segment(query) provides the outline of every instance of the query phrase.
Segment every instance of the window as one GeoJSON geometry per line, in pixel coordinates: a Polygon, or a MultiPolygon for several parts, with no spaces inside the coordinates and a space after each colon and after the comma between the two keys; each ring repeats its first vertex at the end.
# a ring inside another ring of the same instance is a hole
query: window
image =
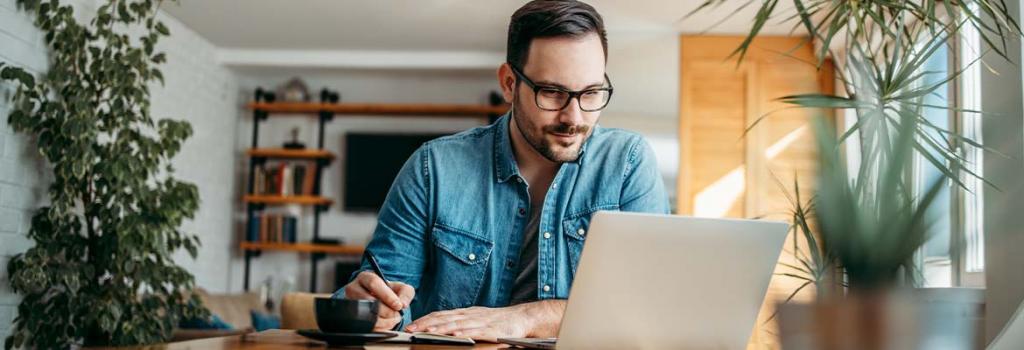
{"type": "MultiPolygon", "coordinates": [[[[976,177],[967,177],[966,182],[969,191],[961,191],[961,220],[960,227],[963,233],[963,253],[960,259],[960,286],[984,287],[984,254],[983,203],[984,183],[976,177]]],[[[959,80],[959,104],[963,110],[981,110],[981,63],[977,61],[980,57],[981,44],[979,33],[974,26],[963,26],[959,43],[959,67],[963,70],[959,80]]],[[[981,126],[982,116],[977,113],[965,112],[959,114],[959,133],[979,143],[983,143],[981,126]]],[[[962,145],[962,149],[971,171],[983,177],[983,149],[969,145],[962,145]]]]}
{"type": "MultiPolygon", "coordinates": [[[[983,182],[968,172],[982,176],[982,164],[983,150],[935,132],[929,132],[933,139],[949,142],[966,161],[963,169],[956,169],[962,176],[966,189],[947,180],[933,204],[926,213],[932,237],[920,250],[918,262],[923,276],[923,287],[984,287],[984,261],[982,219],[983,208],[982,204],[983,182]]],[[[957,110],[980,110],[980,63],[976,60],[979,56],[979,36],[974,26],[966,25],[961,28],[960,37],[953,43],[935,52],[921,69],[937,74],[927,74],[921,83],[930,84],[939,83],[952,72],[961,71],[960,76],[924,99],[924,104],[946,108],[924,107],[923,114],[925,119],[939,127],[981,143],[981,115],[957,110]]],[[[917,154],[912,168],[915,191],[922,194],[927,186],[943,176],[942,172],[927,160],[924,154],[917,154]]],[[[937,154],[931,154],[938,159],[943,159],[937,154]]]]}
{"type": "MultiPolygon", "coordinates": [[[[952,186],[947,182],[942,184],[937,197],[927,211],[925,217],[932,238],[921,248],[919,262],[924,278],[922,282],[925,287],[953,287],[954,269],[953,257],[955,252],[952,248],[954,240],[952,210],[954,206],[952,198],[952,186]]],[[[922,111],[923,117],[930,123],[944,130],[953,130],[954,114],[947,108],[953,108],[955,102],[949,98],[951,89],[948,82],[933,93],[922,98],[925,105],[942,107],[924,107],[922,111]]],[[[936,181],[942,181],[944,176],[943,171],[926,159],[926,154],[917,153],[914,158],[913,167],[913,187],[916,194],[921,195],[936,181]]],[[[950,73],[950,51],[947,46],[934,52],[921,68],[922,72],[930,72],[922,77],[922,85],[930,85],[941,83],[950,73]]],[[[948,137],[935,130],[926,129],[927,136],[938,142],[948,141],[948,137]]],[[[931,159],[944,159],[939,152],[931,148],[927,148],[931,159]]]]}

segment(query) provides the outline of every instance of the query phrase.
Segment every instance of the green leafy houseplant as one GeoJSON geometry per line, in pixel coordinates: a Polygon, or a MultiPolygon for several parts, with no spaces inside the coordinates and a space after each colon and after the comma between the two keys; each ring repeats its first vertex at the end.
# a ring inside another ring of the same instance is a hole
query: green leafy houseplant
{"type": "MultiPolygon", "coordinates": [[[[921,193],[912,193],[905,165],[915,153],[941,172],[946,179],[964,187],[963,176],[973,176],[961,149],[984,148],[980,143],[935,125],[925,117],[926,108],[961,113],[979,112],[929,104],[924,97],[933,96],[963,71],[937,72],[924,70],[927,61],[938,51],[951,43],[966,25],[977,29],[980,39],[1005,59],[1007,40],[1021,37],[1021,31],[1003,0],[923,1],[862,0],[852,1],[814,0],[790,0],[793,11],[780,11],[780,0],[762,0],[747,38],[733,53],[741,60],[765,25],[772,21],[792,23],[793,29],[802,28],[809,34],[807,44],[816,43],[817,68],[829,57],[838,60],[836,73],[846,92],[837,95],[815,94],[784,96],[778,99],[799,108],[820,108],[845,112],[855,122],[838,136],[827,131],[829,123],[819,125],[818,140],[822,166],[814,208],[814,215],[819,221],[821,251],[835,258],[852,289],[866,290],[890,287],[907,277],[914,278],[914,254],[927,240],[927,222],[921,217],[933,198],[938,185],[934,184],[921,193]],[[841,145],[852,138],[856,139],[861,159],[859,169],[845,169],[841,145]]],[[[817,266],[798,266],[799,276],[815,281],[817,266]]],[[[738,0],[705,0],[693,13],[738,0]]]]}
{"type": "Polygon", "coordinates": [[[51,67],[39,81],[23,69],[0,62],[0,78],[15,87],[8,121],[15,131],[31,135],[39,152],[52,168],[53,182],[48,186],[49,204],[34,212],[28,236],[36,245],[12,258],[7,265],[11,289],[22,296],[12,334],[5,342],[5,348],[65,348],[78,346],[143,344],[166,341],[180,319],[207,315],[193,292],[194,276],[173,262],[172,253],[184,248],[194,258],[200,243],[197,236],[180,231],[182,221],[193,217],[199,202],[197,187],[174,178],[170,161],[192,131],[188,122],[151,118],[149,83],[163,78],[156,66],[165,61],[165,53],[154,52],[158,39],[169,34],[165,25],[156,19],[160,1],[110,1],[100,5],[90,23],[76,21],[73,7],[56,1],[18,0],[18,7],[34,15],[35,23],[44,33],[51,67]]]}

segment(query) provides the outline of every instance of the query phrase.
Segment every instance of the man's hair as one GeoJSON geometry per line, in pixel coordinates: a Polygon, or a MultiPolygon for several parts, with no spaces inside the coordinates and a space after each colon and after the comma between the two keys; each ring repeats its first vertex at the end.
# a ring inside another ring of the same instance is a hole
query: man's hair
{"type": "Polygon", "coordinates": [[[581,1],[569,0],[533,0],[520,8],[511,17],[508,30],[507,51],[507,62],[522,69],[526,63],[532,41],[536,38],[565,37],[581,37],[591,33],[596,33],[600,38],[606,61],[607,59],[607,39],[602,17],[592,6],[581,1]]]}

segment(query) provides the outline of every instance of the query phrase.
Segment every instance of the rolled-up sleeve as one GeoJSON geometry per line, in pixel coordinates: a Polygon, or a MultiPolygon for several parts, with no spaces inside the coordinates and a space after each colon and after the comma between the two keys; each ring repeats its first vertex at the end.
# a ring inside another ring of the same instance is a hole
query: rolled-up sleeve
{"type": "MultiPolygon", "coordinates": [[[[375,256],[383,272],[390,281],[406,283],[418,291],[423,272],[426,265],[427,252],[425,243],[429,228],[431,207],[430,203],[431,193],[429,158],[429,144],[421,147],[406,161],[393,183],[387,195],[378,217],[378,223],[366,250],[375,256]]],[[[364,255],[360,269],[350,277],[350,281],[361,272],[372,269],[364,255]]],[[[407,308],[404,319],[395,329],[399,329],[411,322],[411,312],[407,308]]],[[[334,293],[334,297],[344,297],[344,287],[334,293]]]]}

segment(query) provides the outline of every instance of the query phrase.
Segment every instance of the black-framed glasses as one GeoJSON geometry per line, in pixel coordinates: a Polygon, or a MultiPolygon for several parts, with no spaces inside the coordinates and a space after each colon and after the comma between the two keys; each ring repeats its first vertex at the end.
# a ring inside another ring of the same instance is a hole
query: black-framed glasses
{"type": "Polygon", "coordinates": [[[606,87],[593,88],[576,91],[572,91],[557,87],[537,85],[530,79],[518,68],[514,65],[508,64],[517,77],[524,82],[533,90],[537,107],[543,110],[550,111],[559,111],[565,108],[573,98],[577,98],[581,110],[587,112],[593,112],[601,110],[605,108],[610,100],[613,90],[610,80],[606,73],[604,77],[607,83],[606,87]]]}

